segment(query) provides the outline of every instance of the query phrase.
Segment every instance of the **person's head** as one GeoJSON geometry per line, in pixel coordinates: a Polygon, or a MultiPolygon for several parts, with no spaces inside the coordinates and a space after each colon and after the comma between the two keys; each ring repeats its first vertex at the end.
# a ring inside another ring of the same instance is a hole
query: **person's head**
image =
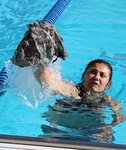
{"type": "Polygon", "coordinates": [[[99,59],[95,59],[97,60],[94,60],[90,62],[89,63],[86,68],[82,75],[82,82],[84,87],[89,90],[95,92],[103,92],[103,91],[108,89],[109,88],[111,84],[112,74],[113,70],[112,72],[112,68],[111,66],[107,61],[99,59]]]}

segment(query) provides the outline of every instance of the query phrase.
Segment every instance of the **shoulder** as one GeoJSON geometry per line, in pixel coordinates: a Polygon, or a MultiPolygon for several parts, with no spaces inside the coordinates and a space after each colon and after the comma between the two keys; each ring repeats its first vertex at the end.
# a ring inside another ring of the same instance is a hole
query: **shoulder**
{"type": "Polygon", "coordinates": [[[105,95],[103,97],[106,101],[110,101],[113,100],[111,96],[105,95]]]}
{"type": "Polygon", "coordinates": [[[104,99],[109,106],[112,107],[113,110],[118,111],[121,109],[121,102],[115,100],[110,96],[105,95],[104,98],[104,99]]]}

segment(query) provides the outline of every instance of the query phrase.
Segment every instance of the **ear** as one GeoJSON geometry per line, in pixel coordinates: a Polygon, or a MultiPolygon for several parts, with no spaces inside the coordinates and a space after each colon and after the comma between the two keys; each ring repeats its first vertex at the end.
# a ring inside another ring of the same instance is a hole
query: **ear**
{"type": "Polygon", "coordinates": [[[108,82],[105,88],[105,90],[109,89],[111,85],[111,82],[108,82]]]}

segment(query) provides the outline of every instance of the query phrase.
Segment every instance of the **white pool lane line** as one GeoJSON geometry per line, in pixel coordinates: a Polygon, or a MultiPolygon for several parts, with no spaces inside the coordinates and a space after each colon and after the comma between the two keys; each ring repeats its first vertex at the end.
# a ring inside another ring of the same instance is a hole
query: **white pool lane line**
{"type": "Polygon", "coordinates": [[[76,150],[74,149],[69,149],[63,148],[51,147],[37,146],[26,145],[14,144],[0,143],[0,150],[76,150]]]}

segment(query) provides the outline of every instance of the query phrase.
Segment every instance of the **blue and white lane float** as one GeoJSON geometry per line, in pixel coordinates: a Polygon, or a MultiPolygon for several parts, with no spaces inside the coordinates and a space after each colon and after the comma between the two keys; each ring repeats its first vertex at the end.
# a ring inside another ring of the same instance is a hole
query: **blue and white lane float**
{"type": "MultiPolygon", "coordinates": [[[[43,19],[42,21],[47,22],[51,24],[54,24],[58,18],[62,13],[68,5],[69,4],[71,0],[58,0],[54,5],[43,19]]],[[[4,67],[0,72],[0,96],[4,94],[4,89],[7,85],[7,81],[8,77],[6,68],[4,67]]]]}
{"type": "Polygon", "coordinates": [[[47,14],[43,19],[42,21],[47,22],[53,24],[55,23],[58,18],[68,5],[69,4],[71,0],[58,0],[55,4],[50,10],[47,14]]]}
{"type": "Polygon", "coordinates": [[[4,90],[7,86],[7,81],[8,77],[7,72],[5,66],[0,72],[0,96],[2,96],[4,94],[5,90],[4,90]]]}

